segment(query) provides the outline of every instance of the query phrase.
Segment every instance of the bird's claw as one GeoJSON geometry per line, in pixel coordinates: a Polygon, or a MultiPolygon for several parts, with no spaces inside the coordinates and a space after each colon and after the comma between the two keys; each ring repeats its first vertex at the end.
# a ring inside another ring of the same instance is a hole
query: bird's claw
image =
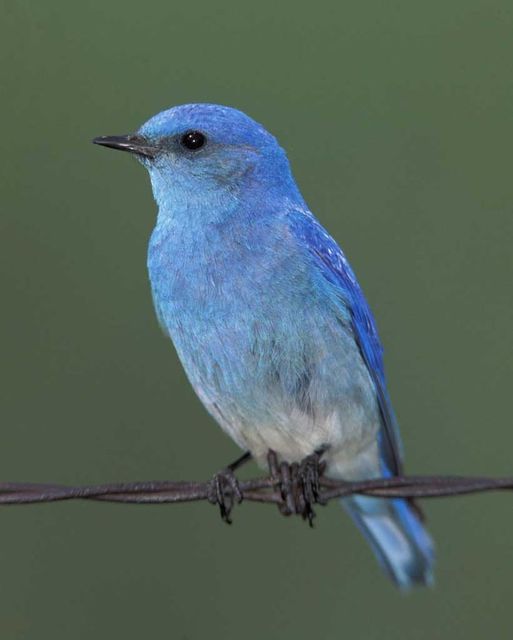
{"type": "Polygon", "coordinates": [[[222,520],[228,524],[233,524],[230,516],[235,503],[241,503],[243,499],[238,480],[230,468],[226,468],[221,471],[214,474],[209,484],[209,488],[208,499],[210,503],[219,507],[220,513],[222,520]]]}
{"type": "Polygon", "coordinates": [[[320,479],[325,469],[325,462],[321,460],[326,448],[323,448],[306,457],[300,464],[298,469],[298,473],[305,497],[308,502],[313,503],[326,504],[326,501],[323,499],[320,488],[320,479]]]}
{"type": "Polygon", "coordinates": [[[298,463],[289,464],[285,462],[279,463],[275,451],[269,451],[268,460],[270,472],[280,490],[282,501],[279,505],[280,512],[284,515],[298,514],[312,526],[316,514],[313,508],[313,504],[325,504],[320,489],[320,479],[325,469],[325,464],[321,459],[328,447],[322,447],[298,463]]]}

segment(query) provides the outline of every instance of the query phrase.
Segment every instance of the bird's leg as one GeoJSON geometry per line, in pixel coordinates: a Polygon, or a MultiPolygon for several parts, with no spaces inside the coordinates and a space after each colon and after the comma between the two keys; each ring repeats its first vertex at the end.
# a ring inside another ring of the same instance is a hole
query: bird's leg
{"type": "Polygon", "coordinates": [[[232,523],[230,516],[232,510],[235,502],[241,503],[243,499],[239,484],[234,472],[252,458],[250,451],[245,453],[224,469],[215,474],[209,484],[209,492],[208,499],[212,504],[218,505],[222,520],[228,524],[232,523]]]}
{"type": "Polygon", "coordinates": [[[283,515],[300,514],[312,527],[315,514],[312,505],[316,503],[324,504],[321,494],[319,480],[325,468],[325,464],[322,460],[322,456],[329,446],[322,446],[312,454],[308,456],[299,463],[289,464],[285,462],[279,463],[276,452],[270,450],[268,454],[268,462],[271,476],[275,481],[275,485],[279,488],[282,500],[278,507],[283,515]]]}

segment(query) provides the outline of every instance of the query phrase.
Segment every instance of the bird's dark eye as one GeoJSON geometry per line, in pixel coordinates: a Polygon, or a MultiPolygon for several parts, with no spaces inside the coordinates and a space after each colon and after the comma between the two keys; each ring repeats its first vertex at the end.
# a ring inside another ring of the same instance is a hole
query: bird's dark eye
{"type": "Polygon", "coordinates": [[[190,150],[197,150],[204,146],[206,139],[205,135],[199,131],[189,131],[182,136],[181,140],[181,144],[185,147],[190,150]]]}

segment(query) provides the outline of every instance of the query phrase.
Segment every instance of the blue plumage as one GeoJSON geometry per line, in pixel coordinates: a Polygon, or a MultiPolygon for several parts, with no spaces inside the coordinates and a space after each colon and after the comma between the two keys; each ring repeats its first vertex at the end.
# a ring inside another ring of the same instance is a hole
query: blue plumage
{"type": "MultiPolygon", "coordinates": [[[[173,340],[177,353],[198,396],[226,432],[262,464],[269,448],[288,462],[299,461],[323,445],[329,445],[326,457],[328,475],[335,478],[360,479],[401,474],[402,452],[398,429],[386,388],[382,350],[374,320],[354,274],[341,249],[309,211],[293,179],[285,153],[269,133],[243,113],[227,107],[200,104],[176,107],[151,118],[135,136],[102,139],[100,143],[134,152],[149,171],[159,211],[147,258],[154,302],[161,325],[173,340]]],[[[399,587],[431,583],[433,558],[432,543],[417,515],[406,501],[351,497],[343,503],[364,534],[385,570],[399,587]]]]}

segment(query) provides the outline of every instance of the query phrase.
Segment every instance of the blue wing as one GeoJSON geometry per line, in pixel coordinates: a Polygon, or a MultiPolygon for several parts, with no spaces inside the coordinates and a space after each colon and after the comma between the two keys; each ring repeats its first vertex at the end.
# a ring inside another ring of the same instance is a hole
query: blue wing
{"type": "Polygon", "coordinates": [[[296,238],[309,252],[323,275],[336,289],[350,313],[352,329],[363,359],[368,369],[375,386],[383,427],[380,437],[382,455],[388,472],[394,475],[402,475],[402,445],[396,420],[386,388],[383,359],[383,350],[372,314],[357,280],[343,252],[335,241],[307,209],[295,209],[289,213],[289,226],[296,238]]]}

